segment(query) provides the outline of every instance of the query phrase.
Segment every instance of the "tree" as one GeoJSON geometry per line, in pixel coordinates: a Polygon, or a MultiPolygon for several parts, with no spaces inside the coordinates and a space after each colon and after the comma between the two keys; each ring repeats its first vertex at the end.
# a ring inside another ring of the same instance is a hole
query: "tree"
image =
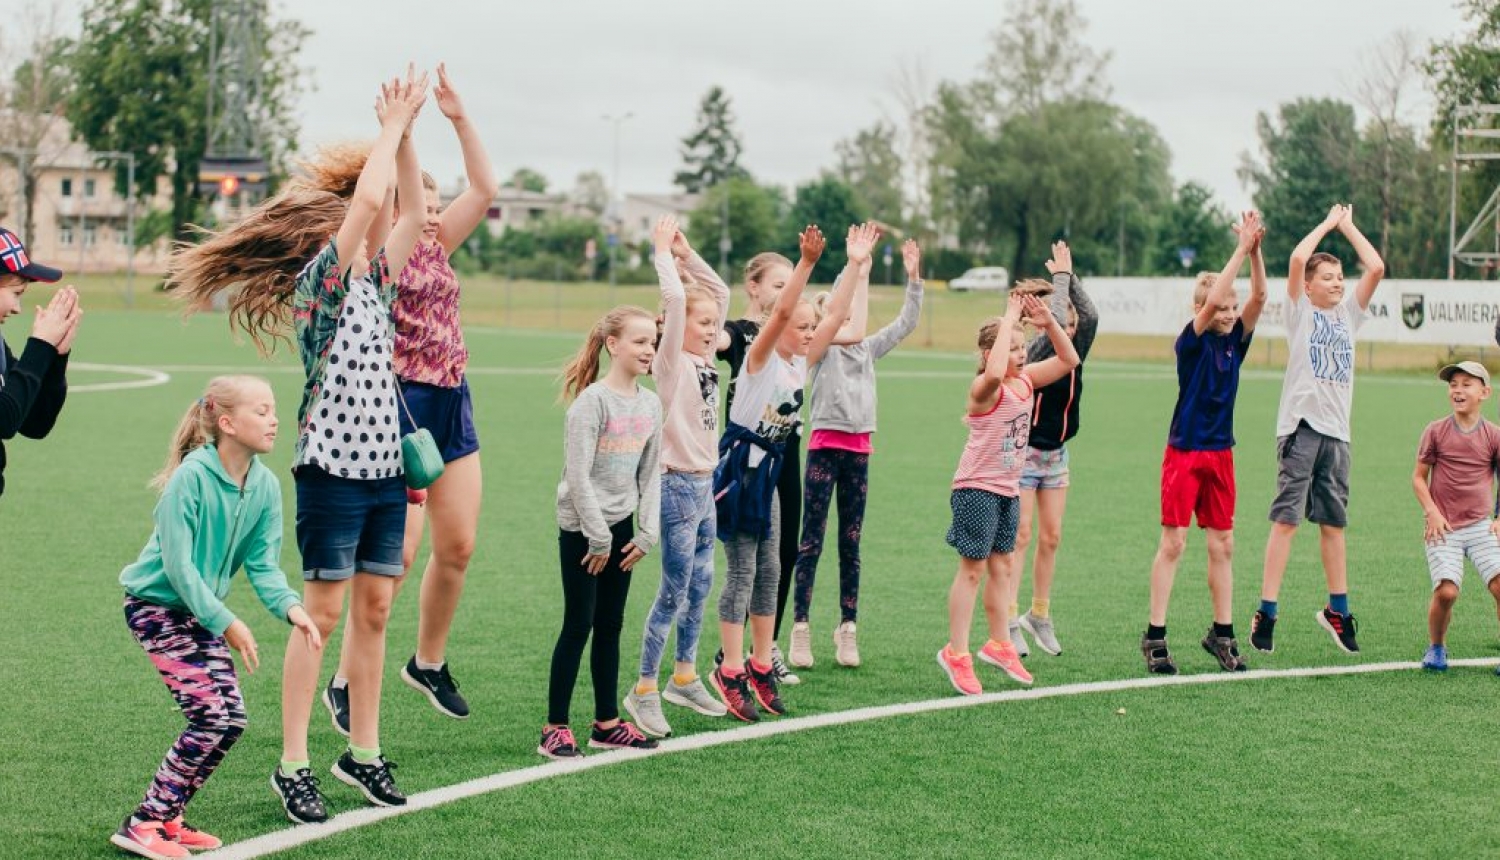
{"type": "Polygon", "coordinates": [[[580,173],[575,181],[574,188],[570,195],[570,200],[575,206],[593,213],[596,217],[602,215],[608,207],[610,194],[606,181],[600,172],[591,170],[580,173]]]}
{"type": "MultiPolygon", "coordinates": [[[[736,270],[758,252],[782,248],[786,243],[779,233],[782,198],[776,190],[759,185],[747,177],[739,177],[722,182],[705,192],[689,220],[688,236],[693,245],[709,260],[715,259],[714,249],[719,248],[723,227],[723,213],[727,197],[730,247],[728,258],[730,272],[736,270]]],[[[727,282],[734,282],[729,272],[720,272],[727,282]]]]}
{"type": "Polygon", "coordinates": [[[1368,170],[1361,180],[1372,185],[1378,201],[1378,228],[1375,232],[1375,245],[1384,257],[1391,251],[1392,222],[1396,214],[1397,198],[1409,184],[1414,163],[1412,156],[1421,148],[1409,146],[1416,141],[1413,129],[1404,120],[1404,97],[1417,81],[1416,77],[1420,69],[1419,45],[1413,32],[1402,30],[1391,35],[1376,49],[1362,57],[1362,78],[1354,86],[1355,99],[1371,118],[1364,139],[1364,162],[1368,170]]]}
{"type": "Polygon", "coordinates": [[[789,257],[795,258],[798,234],[809,224],[817,224],[828,239],[828,246],[814,267],[812,281],[819,283],[831,283],[846,264],[847,259],[843,241],[848,227],[866,220],[866,212],[859,204],[853,191],[847,184],[832,176],[825,176],[797,187],[794,202],[786,216],[777,243],[789,257]]]}
{"type": "Polygon", "coordinates": [[[529,167],[519,167],[512,175],[506,184],[517,189],[541,194],[546,193],[549,183],[545,176],[539,172],[529,167]]]}
{"type": "MultiPolygon", "coordinates": [[[[73,44],[60,33],[57,5],[41,8],[29,3],[18,17],[22,23],[19,44],[13,45],[7,40],[0,40],[0,57],[13,58],[18,61],[13,67],[0,60],[0,157],[15,165],[19,187],[19,226],[24,241],[35,241],[34,209],[39,177],[61,151],[59,139],[65,124],[64,111],[73,82],[67,60],[73,44]]],[[[10,208],[0,200],[0,215],[10,218],[10,208]]]]}
{"type": "Polygon", "coordinates": [[[1500,103],[1500,3],[1495,0],[1457,0],[1456,4],[1471,27],[1470,32],[1456,39],[1435,42],[1430,46],[1428,58],[1423,65],[1437,100],[1437,110],[1434,120],[1434,129],[1443,139],[1451,136],[1455,107],[1462,105],[1500,103]]]}
{"type": "Polygon", "coordinates": [[[1193,180],[1178,186],[1169,205],[1158,214],[1152,253],[1148,268],[1151,273],[1179,275],[1196,271],[1220,269],[1234,251],[1235,240],[1230,228],[1234,218],[1226,209],[1214,200],[1212,191],[1193,180]],[[1193,249],[1195,260],[1183,266],[1179,249],[1193,249]]]}
{"type": "Polygon", "coordinates": [[[1074,0],[1014,0],[1002,25],[992,35],[992,49],[984,64],[986,76],[976,84],[975,92],[981,105],[1003,116],[1014,112],[1035,113],[1048,104],[1076,100],[1105,100],[1110,94],[1103,77],[1112,54],[1097,52],[1082,41],[1081,35],[1088,27],[1074,0]]]}
{"type": "MultiPolygon", "coordinates": [[[[207,97],[212,0],[92,0],[82,13],[82,32],[71,60],[75,83],[67,108],[76,132],[94,149],[134,152],[138,188],[149,193],[162,175],[170,176],[173,192],[172,221],[176,238],[186,238],[198,204],[197,179],[208,136],[207,97]]],[[[294,61],[309,31],[295,20],[272,20],[266,0],[256,0],[263,27],[258,97],[251,107],[265,157],[274,172],[281,172],[286,158],[296,148],[297,128],[294,110],[303,71],[294,61]]],[[[124,191],[123,166],[117,173],[117,187],[124,191]]]]}
{"type": "Polygon", "coordinates": [[[869,128],[860,131],[853,137],[836,143],[837,164],[836,175],[851,189],[860,210],[888,224],[901,224],[903,219],[902,160],[896,150],[897,130],[893,124],[880,120],[869,128]]]}
{"type": "Polygon", "coordinates": [[[683,169],[674,176],[674,183],[687,193],[700,193],[729,179],[748,177],[749,173],[739,166],[742,145],[733,127],[734,122],[729,99],[720,86],[713,86],[702,98],[694,132],[682,140],[683,169]]]}

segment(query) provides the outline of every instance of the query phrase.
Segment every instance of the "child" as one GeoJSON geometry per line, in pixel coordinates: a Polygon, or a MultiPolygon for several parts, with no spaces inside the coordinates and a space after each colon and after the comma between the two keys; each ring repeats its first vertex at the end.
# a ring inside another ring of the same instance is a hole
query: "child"
{"type": "MultiPolygon", "coordinates": [[[[433,95],[438,109],[449,119],[461,144],[469,186],[440,213],[436,180],[423,172],[424,224],[420,240],[401,275],[393,311],[396,324],[394,367],[403,396],[417,424],[432,432],[446,466],[441,477],[425,491],[410,491],[403,548],[403,571],[411,571],[427,519],[432,523],[431,555],[421,577],[416,651],[400,670],[402,681],[425,695],[436,711],[456,719],[466,719],[470,710],[450,672],[445,658],[448,638],[476,540],[482,483],[473,409],[465,372],[468,355],[460,325],[460,288],[448,258],[483,220],[499,184],[485,150],[442,63],[433,95]]],[[[321,697],[340,731],[348,736],[347,650],[350,640],[346,637],[340,667],[321,697]]],[[[405,409],[400,411],[402,435],[416,431],[405,409]]],[[[403,201],[395,200],[398,216],[403,201]]]]}
{"type": "MultiPolygon", "coordinates": [[[[71,287],[64,287],[55,293],[47,306],[37,308],[30,335],[18,360],[0,336],[0,440],[11,439],[18,434],[40,440],[49,434],[65,402],[67,390],[66,372],[70,350],[82,314],[76,291],[71,287]]],[[[0,324],[21,312],[21,298],[31,282],[55,283],[62,277],[61,271],[30,260],[24,246],[13,232],[0,227],[0,324]]],[[[4,491],[5,448],[0,441],[0,496],[4,491]]]]}
{"type": "MultiPolygon", "coordinates": [[[[1080,358],[1080,365],[1063,377],[1035,393],[1027,463],[1020,482],[1020,518],[1013,561],[1016,569],[1010,578],[1009,632],[1020,656],[1028,656],[1029,650],[1022,629],[1030,633],[1042,650],[1055,656],[1062,654],[1050,613],[1050,596],[1069,485],[1069,456],[1066,444],[1078,431],[1083,382],[1083,367],[1098,329],[1098,313],[1072,269],[1071,251],[1064,241],[1052,244],[1053,257],[1045,263],[1053,278],[1053,292],[1049,305],[1054,316],[1061,321],[1080,358]],[[1019,616],[1019,590],[1024,571],[1026,550],[1031,542],[1033,511],[1039,520],[1039,537],[1033,562],[1033,592],[1030,610],[1019,616]]],[[[1053,355],[1049,339],[1037,338],[1028,346],[1028,362],[1036,363],[1053,355]]]]}
{"type": "Polygon", "coordinates": [[[644,309],[621,305],[596,322],[582,348],[564,371],[563,396],[576,398],[566,413],[565,466],[557,494],[558,537],[564,598],[564,622],[551,659],[548,716],[537,752],[551,758],[571,758],[581,755],[569,725],[569,708],[584,649],[593,633],[590,662],[595,696],[595,717],[588,744],[595,748],[651,749],[658,745],[630,723],[619,720],[617,704],[620,635],[632,568],[657,542],[661,484],[659,458],[662,411],[659,397],[637,381],[651,370],[657,334],[655,318],[644,309]],[[609,352],[611,363],[607,376],[597,383],[600,350],[609,352]],[[639,518],[639,533],[634,530],[632,513],[639,518]]]}
{"type": "Polygon", "coordinates": [[[1248,212],[1239,226],[1237,247],[1221,273],[1200,273],[1194,295],[1194,315],[1175,343],[1179,392],[1173,411],[1161,475],[1162,534],[1151,569],[1149,625],[1140,645],[1150,674],[1177,674],[1166,642],[1166,615],[1176,568],[1185,547],[1188,529],[1195,513],[1206,537],[1213,624],[1201,644],[1225,671],[1246,671],[1232,627],[1232,532],[1236,493],[1233,453],[1233,414],[1241,368],[1267,297],[1265,269],[1259,245],[1264,231],[1256,212],[1248,212]],[[1237,304],[1233,282],[1247,254],[1252,264],[1250,296],[1242,311],[1237,304]]]}
{"type": "MultiPolygon", "coordinates": [[[[907,280],[904,303],[897,319],[871,336],[848,346],[832,345],[809,369],[811,434],[808,453],[802,534],[795,571],[794,620],[789,658],[793,667],[810,667],[815,664],[811,648],[810,603],[827,524],[829,503],[837,486],[840,618],[833,635],[836,663],[853,668],[861,664],[857,643],[857,619],[860,571],[860,541],[868,488],[868,465],[876,423],[875,361],[889,353],[917,327],[923,295],[919,246],[909,239],[902,248],[907,280]]],[[[864,255],[856,273],[856,306],[864,302],[872,258],[864,255]]],[[[831,303],[831,293],[819,294],[820,307],[831,303]]]]}
{"type": "Polygon", "coordinates": [[[1482,404],[1491,394],[1489,371],[1479,362],[1467,361],[1444,367],[1437,376],[1447,382],[1452,415],[1428,424],[1421,437],[1413,479],[1414,492],[1424,511],[1426,551],[1433,589],[1428,615],[1430,645],[1422,661],[1423,668],[1439,672],[1447,669],[1446,633],[1463,579],[1464,558],[1470,559],[1500,608],[1500,525],[1491,518],[1495,473],[1500,467],[1500,427],[1482,418],[1482,404]]]}
{"type": "MultiPolygon", "coordinates": [[[[263,345],[293,324],[306,374],[293,467],[297,496],[297,538],[303,561],[304,601],[324,640],[330,638],[341,616],[345,594],[350,592],[350,745],[331,769],[337,778],[355,787],[374,805],[397,806],[406,803],[379,746],[379,711],[386,628],[396,578],[401,575],[406,505],[395,381],[390,363],[395,340],[389,312],[395,297],[395,280],[414,248],[426,218],[422,208],[408,207],[391,229],[389,186],[394,177],[405,200],[421,196],[420,168],[408,132],[425,96],[427,77],[409,70],[406,80],[384,84],[375,108],[382,127],[349,198],[297,183],[260,206],[235,226],[175,255],[168,281],[200,308],[220,289],[240,285],[230,302],[231,319],[263,345]]],[[[317,689],[321,653],[292,638],[283,667],[283,756],[270,781],[290,819],[301,824],[326,820],[327,810],[310,768],[307,742],[308,720],[317,689]]]]}
{"type": "Polygon", "coordinates": [[[711,695],[697,673],[696,656],[706,602],[713,584],[716,523],[712,478],[717,459],[718,421],[718,377],[711,354],[727,313],[730,291],[716,273],[689,245],[673,216],[661,218],[654,231],[655,260],[662,296],[661,338],[653,360],[652,373],[663,405],[661,501],[662,570],[660,587],[644,626],[638,681],[622,704],[643,732],[654,737],[667,737],[672,731],[660,705],[663,700],[708,716],[724,716],[725,706],[711,695]],[[675,622],[677,635],[673,674],[664,692],[658,692],[658,675],[666,643],[675,622]],[[686,287],[677,267],[681,266],[693,284],[686,287]]]}
{"type": "MultiPolygon", "coordinates": [[[[847,313],[853,289],[851,277],[837,290],[827,320],[816,326],[812,306],[801,297],[812,268],[824,249],[824,239],[817,227],[809,225],[800,236],[800,260],[747,353],[736,384],[738,395],[719,446],[720,455],[714,476],[718,536],[724,541],[728,569],[718,608],[724,657],[710,680],[732,716],[746,722],[759,721],[761,709],[778,716],[786,713],[772,663],[776,590],[779,578],[779,508],[775,494],[788,443],[799,418],[808,354],[823,352],[847,313]],[[754,645],[747,668],[742,645],[747,609],[754,645]]],[[[850,230],[851,253],[855,250],[856,227],[850,230]]]]}
{"type": "Polygon", "coordinates": [[[1351,206],[1336,204],[1322,222],[1293,251],[1289,268],[1285,322],[1288,334],[1288,363],[1277,418],[1279,472],[1276,496],[1270,508],[1271,529],[1266,548],[1260,606],[1252,620],[1251,645],[1265,653],[1273,652],[1277,599],[1295,533],[1303,517],[1320,525],[1322,557],[1329,595],[1328,605],[1316,614],[1317,623],[1329,633],[1338,648],[1347,653],[1358,653],[1355,618],[1349,609],[1345,543],[1350,463],[1350,420],[1354,378],[1355,334],[1369,317],[1368,304],[1385,271],[1383,260],[1354,224],[1351,206]],[[1322,238],[1337,228],[1355,248],[1364,272],[1354,292],[1346,294],[1341,263],[1329,253],[1314,253],[1322,238]]]}
{"type": "MultiPolygon", "coordinates": [[[[960,555],[960,564],[949,595],[950,640],[937,654],[937,660],[956,690],[965,695],[977,695],[982,692],[968,647],[973,608],[981,577],[986,575],[984,602],[991,637],[979,654],[982,660],[998,667],[1017,682],[1028,685],[1033,682],[1009,638],[1006,611],[1009,590],[1006,584],[1019,516],[1019,482],[1026,456],[1034,389],[1059,379],[1079,363],[1078,354],[1059,323],[1035,295],[1017,293],[1008,301],[1004,317],[986,323],[979,332],[980,366],[969,391],[966,418],[969,434],[952,486],[951,503],[953,518],[946,540],[960,555]],[[1044,331],[1056,353],[1042,362],[1027,364],[1024,339],[1016,328],[1023,316],[1044,331]]],[[[1022,281],[1016,289],[1048,288],[1045,281],[1022,281]]]]}
{"type": "Polygon", "coordinates": [[[151,858],[187,857],[190,851],[220,848],[220,840],[183,822],[183,810],[218,766],[247,725],[243,699],[229,649],[238,650],[248,672],[258,666],[258,647],[249,627],[223,604],[233,576],[241,568],[267,611],[297,628],[309,650],[321,649],[321,636],[279,567],[283,528],[280,484],[258,457],[273,449],[278,423],[270,384],[255,377],[229,376],[214,378],[178,424],[165,465],[152,484],[163,492],[154,512],[155,529],[137,561],[121,571],[126,623],[159,671],[188,723],[157,771],[143,802],[109,839],[124,851],[151,858]]]}

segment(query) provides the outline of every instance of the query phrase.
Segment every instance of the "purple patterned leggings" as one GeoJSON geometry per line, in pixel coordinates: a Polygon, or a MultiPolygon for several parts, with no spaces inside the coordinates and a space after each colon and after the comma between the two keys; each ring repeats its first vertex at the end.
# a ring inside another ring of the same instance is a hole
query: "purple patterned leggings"
{"type": "Polygon", "coordinates": [[[830,504],[837,488],[838,540],[841,621],[857,621],[860,568],[860,542],[868,488],[868,455],[837,449],[817,449],[808,451],[801,541],[795,566],[794,621],[801,622],[808,620],[817,567],[822,551],[830,504]]]}
{"type": "Polygon", "coordinates": [[[169,821],[179,817],[194,794],[203,785],[244,730],[247,721],[242,696],[226,640],[208,631],[191,614],[155,605],[126,594],[123,610],[130,630],[148,654],[189,723],[158,768],[144,800],[133,815],[142,820],[169,821]]]}

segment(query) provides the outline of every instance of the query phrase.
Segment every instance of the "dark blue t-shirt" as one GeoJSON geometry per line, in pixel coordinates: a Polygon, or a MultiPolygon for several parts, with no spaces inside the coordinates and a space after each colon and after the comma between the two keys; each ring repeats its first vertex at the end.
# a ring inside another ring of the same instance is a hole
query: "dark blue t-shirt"
{"type": "Polygon", "coordinates": [[[1201,335],[1194,333],[1193,324],[1189,322],[1175,343],[1179,395],[1172,415],[1168,444],[1180,450],[1207,451],[1228,449],[1234,447],[1233,412],[1242,365],[1254,332],[1246,332],[1242,320],[1237,320],[1229,334],[1218,334],[1207,328],[1201,335]]]}

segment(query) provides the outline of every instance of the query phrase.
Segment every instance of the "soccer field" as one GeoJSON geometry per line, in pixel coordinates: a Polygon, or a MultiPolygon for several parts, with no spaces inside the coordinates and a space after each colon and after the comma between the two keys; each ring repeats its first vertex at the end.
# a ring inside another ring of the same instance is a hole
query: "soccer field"
{"type": "MultiPolygon", "coordinates": [[[[1421,427],[1448,411],[1445,386],[1430,375],[1361,375],[1356,385],[1349,550],[1352,607],[1360,622],[1361,655],[1341,654],[1312,620],[1326,594],[1313,530],[1299,534],[1284,585],[1275,655],[1248,650],[1248,621],[1257,597],[1275,467],[1272,433],[1280,371],[1246,368],[1237,412],[1239,501],[1235,623],[1255,674],[1229,679],[1196,644],[1209,620],[1202,537],[1194,533],[1179,571],[1168,634],[1183,672],[1213,675],[1213,681],[996,701],[821,727],[662,755],[597,754],[618,764],[579,771],[552,765],[547,778],[342,832],[277,857],[1077,857],[1482,856],[1500,842],[1488,705],[1500,682],[1485,664],[1427,676],[1414,667],[1426,644],[1427,574],[1410,474],[1421,427]],[[1368,665],[1373,673],[1291,678],[1279,670],[1368,665]]],[[[288,533],[283,565],[298,579],[289,473],[301,372],[292,353],[267,361],[232,341],[222,319],[137,310],[90,312],[70,377],[75,390],[51,439],[10,443],[0,562],[8,594],[0,613],[0,760],[9,765],[0,817],[0,857],[112,857],[107,837],[136,803],[182,719],[123,622],[117,576],[150,535],[153,494],[146,486],[184,409],[214,373],[243,370],[267,375],[277,392],[282,436],[268,463],[283,480],[288,533]]],[[[486,475],[480,535],[448,657],[475,714],[463,723],[440,716],[396,677],[416,638],[415,582],[404,591],[391,616],[382,735],[402,788],[411,795],[543,763],[534,751],[545,712],[546,674],[562,612],[552,504],[563,451],[554,377],[580,334],[473,327],[470,375],[486,475]]],[[[785,694],[793,718],[957,697],[932,658],[946,638],[946,597],[956,558],[942,540],[949,516],[948,485],[966,434],[960,419],[973,356],[903,348],[879,364],[881,407],[865,532],[859,670],[839,669],[831,659],[838,570],[829,545],[812,608],[816,666],[785,694]]],[[[1137,644],[1145,624],[1148,570],[1158,537],[1158,469],[1176,386],[1165,341],[1156,363],[1089,362],[1082,434],[1071,444],[1073,481],[1052,609],[1065,653],[1028,658],[1038,689],[1145,676],[1137,644]]],[[[266,781],[279,756],[280,651],[287,635],[239,580],[229,603],[253,628],[265,652],[259,672],[242,677],[251,726],[189,809],[189,820],[233,843],[290,827],[266,781]]],[[[1499,658],[1494,604],[1472,573],[1448,640],[1454,658],[1499,658]]],[[[622,695],[639,652],[639,630],[656,588],[658,559],[649,556],[636,572],[622,645],[622,695]]],[[[312,737],[314,767],[325,773],[344,743],[317,708],[312,737]]],[[[668,711],[679,738],[737,729],[737,723],[668,711]]],[[[324,777],[331,813],[365,808],[352,789],[324,777]]],[[[574,729],[586,727],[592,698],[585,670],[574,699],[574,729]]],[[[981,668],[987,693],[1014,689],[995,669],[981,668]]],[[[5,327],[13,348],[24,338],[23,316],[5,327]]],[[[702,664],[718,642],[706,631],[702,664]]]]}

